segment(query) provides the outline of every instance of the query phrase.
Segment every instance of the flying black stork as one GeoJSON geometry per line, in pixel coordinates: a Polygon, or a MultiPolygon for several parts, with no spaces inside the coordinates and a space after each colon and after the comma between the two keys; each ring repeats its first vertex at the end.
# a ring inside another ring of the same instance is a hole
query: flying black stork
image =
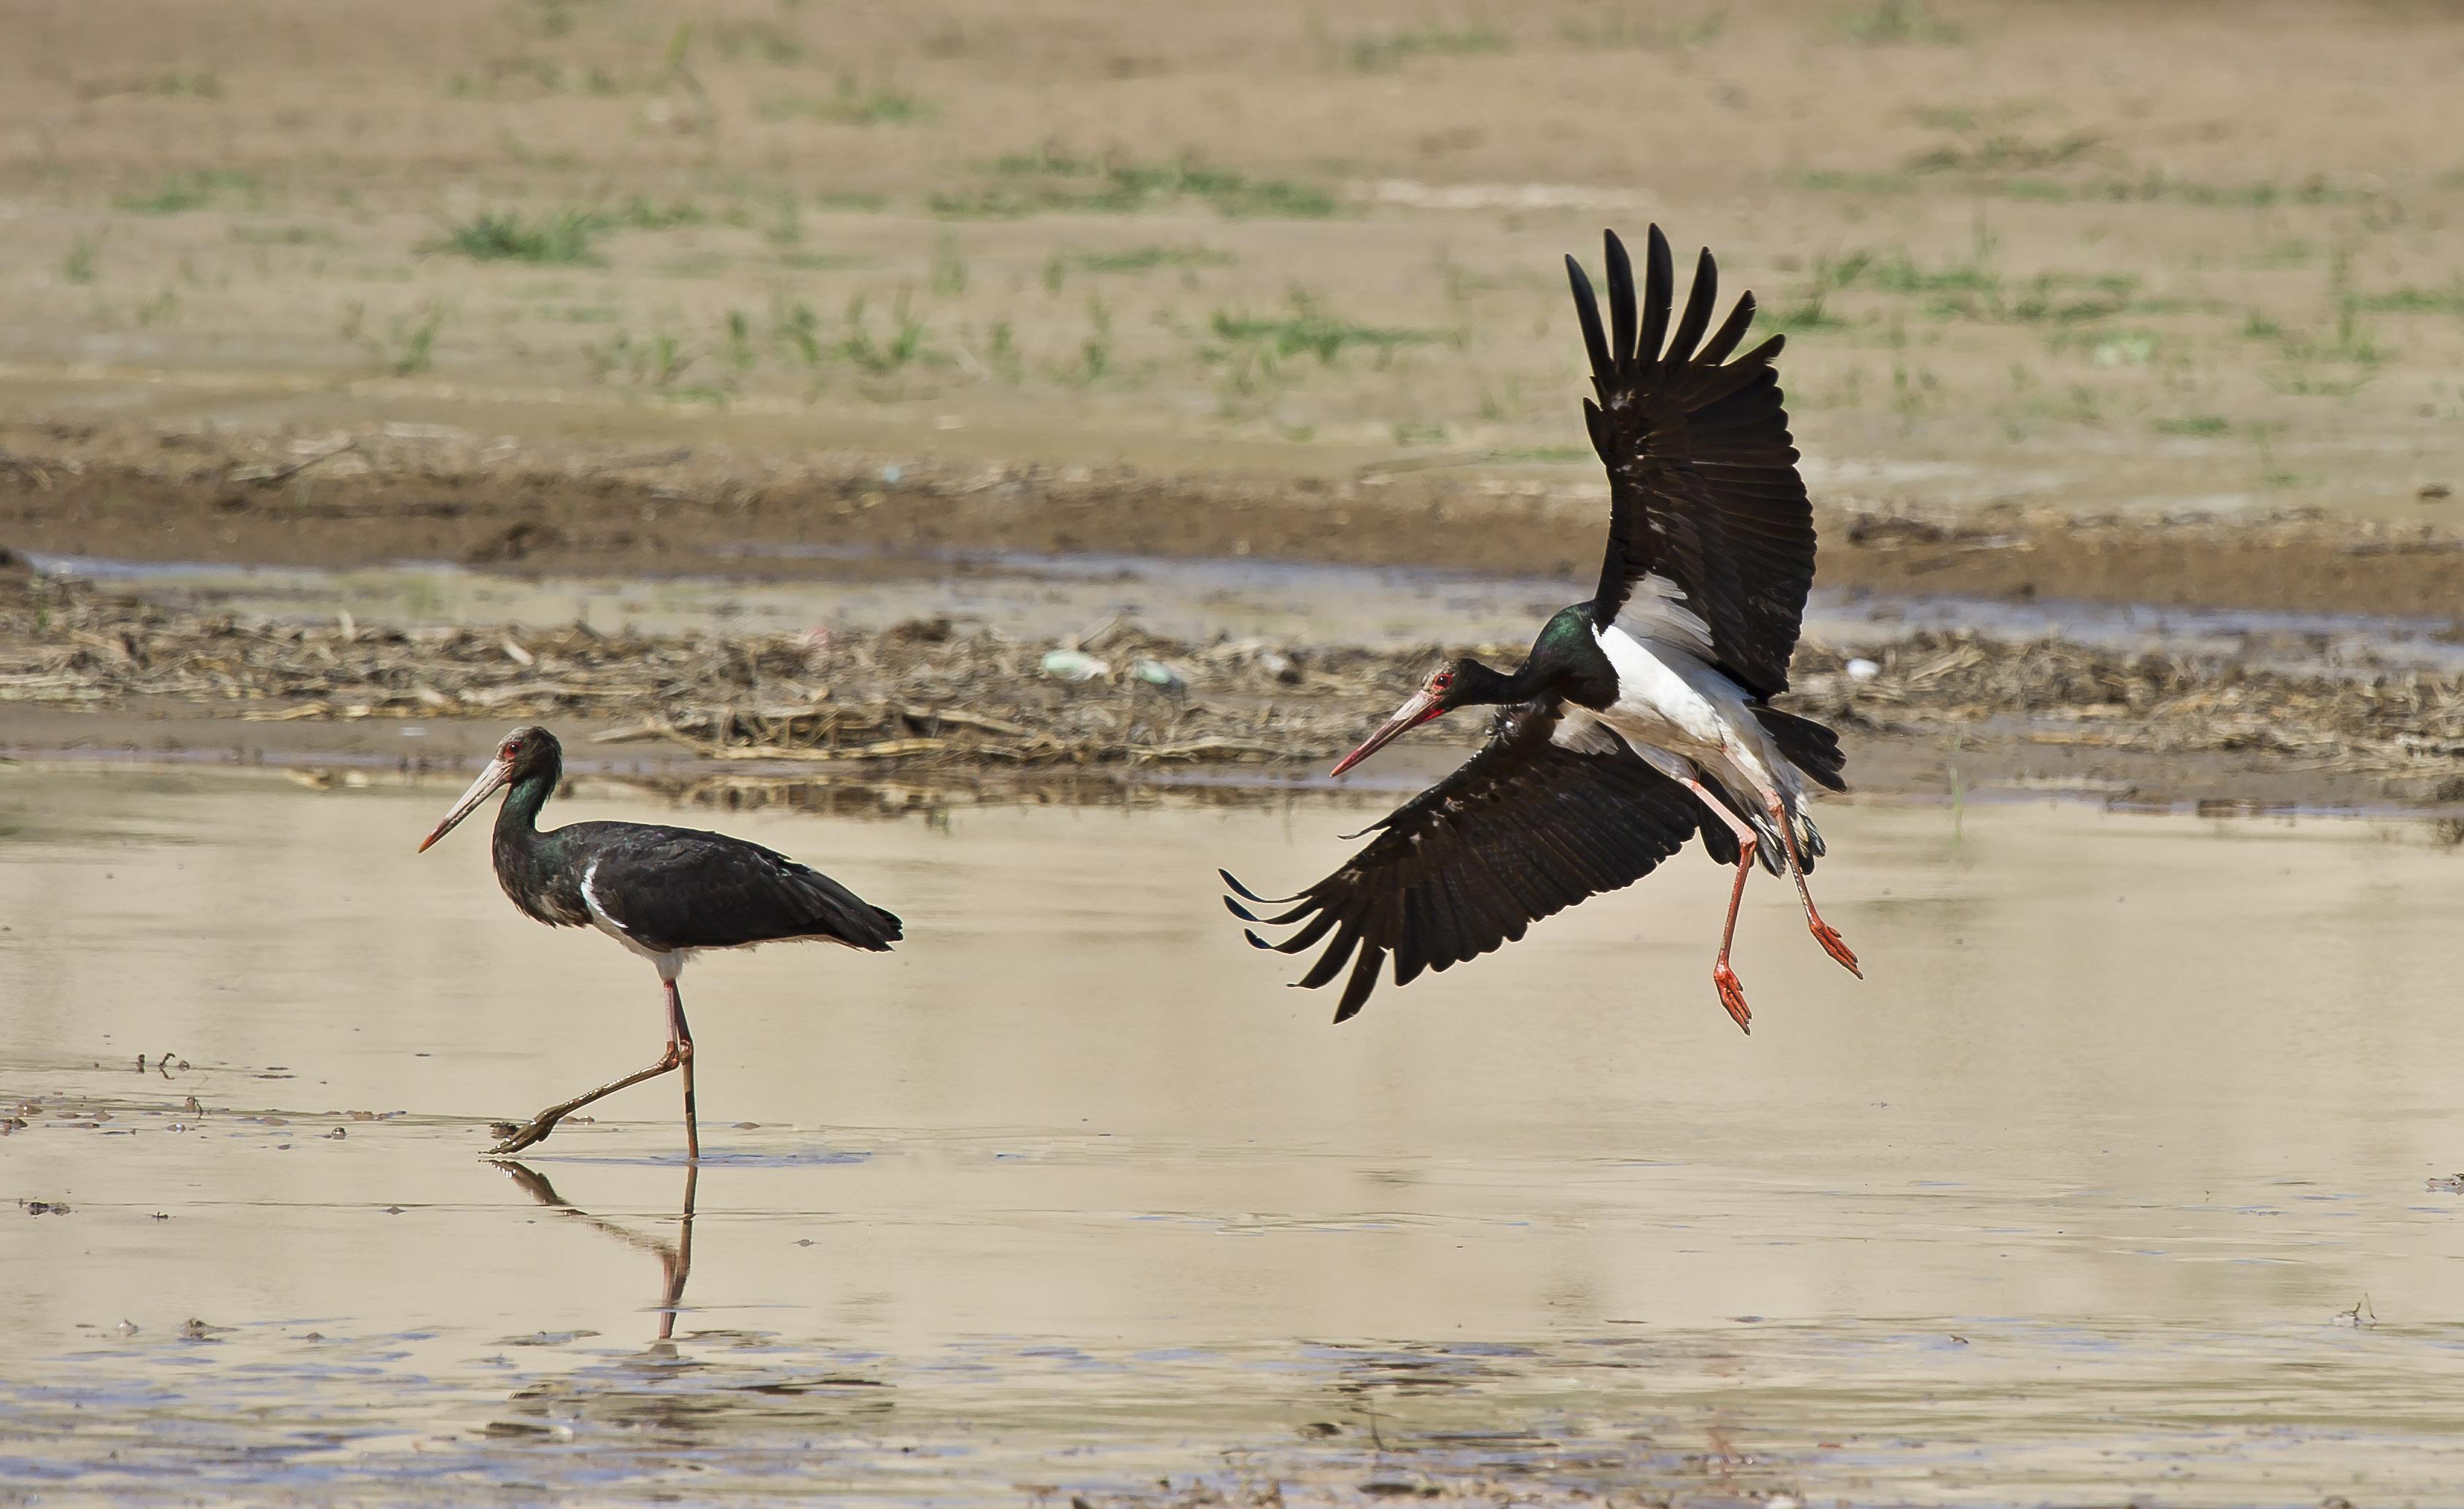
{"type": "Polygon", "coordinates": [[[1728,959],[1743,888],[1755,860],[1794,879],[1811,931],[1833,959],[1861,977],[1856,955],[1817,913],[1804,877],[1825,846],[1805,807],[1808,782],[1841,790],[1842,751],[1827,726],[1778,709],[1815,566],[1815,536],[1773,364],[1784,339],[1776,335],[1731,361],[1756,308],[1747,293],[1714,332],[1715,259],[1704,250],[1674,334],[1671,249],[1653,226],[1640,301],[1626,249],[1613,232],[1605,239],[1610,315],[1604,330],[1591,281],[1573,256],[1566,261],[1597,397],[1585,405],[1591,436],[1611,478],[1610,530],[1595,594],[1547,622],[1521,666],[1508,674],[1466,657],[1436,671],[1400,709],[1333,769],[1338,777],[1406,731],[1463,706],[1497,707],[1486,743],[1455,772],[1372,827],[1377,836],[1334,874],[1280,903],[1256,896],[1226,872],[1227,905],[1243,922],[1299,928],[1278,944],[1248,932],[1251,943],[1291,954],[1327,943],[1299,986],[1323,988],[1351,966],[1334,1020],[1359,1011],[1390,955],[1398,986],[1521,939],[1531,921],[1644,877],[1700,830],[1707,853],[1736,872],[1712,978],[1723,1007],[1749,1032],[1751,1012],[1728,959]],[[1261,919],[1242,901],[1289,908],[1261,919]]]}
{"type": "Polygon", "coordinates": [[[664,1054],[649,1067],[542,1111],[490,1150],[491,1157],[505,1157],[544,1140],[563,1117],[612,1093],[671,1071],[681,1070],[689,1157],[699,1158],[693,1071],[694,1051],[676,983],[687,959],[699,950],[810,939],[883,952],[903,936],[899,918],[868,903],[824,874],[759,845],[711,832],[624,822],[583,822],[541,832],[535,822],[561,777],[561,746],[548,729],[526,725],[505,737],[490,764],[418,848],[423,853],[500,789],[510,788],[495,823],[492,858],[500,886],[523,914],[551,926],[594,926],[655,965],[665,988],[670,1038],[664,1054]]]}

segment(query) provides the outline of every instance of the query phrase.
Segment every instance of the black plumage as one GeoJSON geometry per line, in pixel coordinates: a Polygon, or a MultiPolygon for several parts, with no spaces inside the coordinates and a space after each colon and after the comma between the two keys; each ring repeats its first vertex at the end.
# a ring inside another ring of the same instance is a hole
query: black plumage
{"type": "Polygon", "coordinates": [[[492,854],[498,884],[525,915],[553,926],[595,926],[656,965],[666,991],[671,1032],[667,1054],[649,1068],[544,1111],[491,1151],[508,1154],[544,1139],[561,1118],[609,1093],[675,1068],[683,1070],[688,1150],[698,1157],[692,1042],[675,980],[694,951],[799,940],[826,941],[868,951],[886,951],[903,936],[900,918],[863,900],[831,877],[761,845],[708,831],[599,820],[541,832],[536,820],[561,779],[561,747],[548,729],[524,726],[506,736],[493,762],[419,847],[428,849],[500,788],[507,792],[493,829],[492,854]]]}
{"type": "Polygon", "coordinates": [[[1592,284],[1576,259],[1566,260],[1592,368],[1596,400],[1584,403],[1591,437],[1612,481],[1611,533],[1593,610],[1596,623],[1613,623],[1646,576],[1667,584],[1664,598],[1707,625],[1712,661],[1759,699],[1782,693],[1815,569],[1815,535],[1773,364],[1785,340],[1777,335],[1730,362],[1756,311],[1751,294],[1743,295],[1708,343],[1703,342],[1716,302],[1718,270],[1709,250],[1702,252],[1683,314],[1662,353],[1673,300],[1673,273],[1667,241],[1656,225],[1648,233],[1646,275],[1639,312],[1632,267],[1619,238],[1605,236],[1611,327],[1604,334],[1592,284]]]}
{"type": "MultiPolygon", "coordinates": [[[[1263,919],[1230,897],[1224,902],[1244,922],[1300,927],[1280,944],[1248,933],[1251,943],[1289,954],[1326,941],[1326,948],[1298,985],[1317,988],[1352,965],[1334,1018],[1339,1023],[1359,1012],[1390,954],[1398,987],[1427,969],[1441,970],[1522,938],[1529,924],[1587,898],[1636,882],[1682,847],[1697,827],[1695,799],[1615,740],[1587,741],[1579,749],[1555,742],[1562,715],[1554,702],[1530,702],[1501,709],[1483,748],[1453,773],[1372,827],[1377,836],[1343,867],[1293,899],[1289,910],[1263,919]]],[[[1221,878],[1243,897],[1261,905],[1283,904],[1258,897],[1226,872],[1221,878]]]]}
{"type": "Polygon", "coordinates": [[[829,877],[761,845],[713,832],[624,822],[584,822],[543,832],[516,826],[514,842],[525,842],[554,870],[561,910],[550,916],[530,910],[508,875],[529,883],[537,862],[497,858],[500,878],[524,911],[555,925],[600,925],[602,916],[643,950],[663,954],[798,940],[826,941],[881,952],[902,937],[899,918],[864,901],[829,877]]]}
{"type": "MultiPolygon", "coordinates": [[[[1683,313],[1675,311],[1670,247],[1653,226],[1640,293],[1622,242],[1606,235],[1607,320],[1578,261],[1566,263],[1595,384],[1586,422],[1611,482],[1611,523],[1595,597],[1553,615],[1511,674],[1464,657],[1436,671],[1411,699],[1333,769],[1339,775],[1407,731],[1462,706],[1504,707],[1485,746],[1460,769],[1376,825],[1377,836],[1348,863],[1266,919],[1226,898],[1244,922],[1297,929],[1281,943],[1250,942],[1289,954],[1324,946],[1299,985],[1315,988],[1345,977],[1336,1021],[1358,1012],[1391,956],[1397,985],[1520,939],[1531,921],[1644,876],[1699,830],[1711,857],[1737,870],[1712,979],[1732,1020],[1749,1029],[1750,1012],[1728,958],[1745,882],[1754,861],[1794,879],[1811,932],[1835,961],[1857,972],[1857,957],[1816,911],[1803,876],[1825,847],[1802,802],[1806,783],[1843,789],[1838,740],[1820,723],[1769,705],[1783,691],[1814,572],[1816,540],[1773,364],[1783,342],[1776,336],[1733,360],[1756,311],[1746,293],[1715,329],[1717,265],[1705,250],[1683,313]]],[[[1260,900],[1227,874],[1239,898],[1260,900]]]]}

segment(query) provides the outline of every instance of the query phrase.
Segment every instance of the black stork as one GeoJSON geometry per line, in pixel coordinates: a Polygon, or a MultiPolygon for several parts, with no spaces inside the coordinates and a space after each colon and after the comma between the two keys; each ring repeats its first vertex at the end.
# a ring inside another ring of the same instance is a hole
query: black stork
{"type": "Polygon", "coordinates": [[[810,939],[883,952],[903,936],[899,918],[864,901],[833,879],[787,856],[748,841],[704,831],[624,822],[583,822],[542,832],[536,820],[561,778],[561,746],[545,727],[517,727],[501,742],[491,763],[418,848],[424,853],[499,789],[509,789],[494,826],[493,859],[499,884],[522,913],[549,926],[594,926],[655,965],[665,988],[670,1038],[663,1056],[647,1068],[542,1111],[488,1153],[503,1157],[543,1141],[562,1118],[612,1093],[673,1070],[681,1070],[689,1157],[699,1158],[693,1074],[693,1049],[676,981],[687,960],[699,950],[810,939]]]}
{"type": "Polygon", "coordinates": [[[1755,313],[1748,293],[1713,332],[1717,267],[1705,249],[1672,335],[1673,270],[1667,239],[1653,226],[1640,304],[1630,261],[1614,232],[1605,236],[1610,319],[1604,331],[1591,281],[1573,256],[1566,261],[1597,397],[1585,405],[1591,436],[1612,482],[1609,535],[1595,595],[1554,615],[1510,674],[1466,657],[1442,668],[1332,771],[1339,776],[1406,731],[1465,705],[1497,707],[1486,743],[1455,772],[1372,827],[1377,836],[1335,873],[1296,896],[1269,902],[1224,872],[1229,908],[1244,922],[1299,927],[1279,944],[1248,932],[1251,943],[1291,954],[1327,943],[1299,986],[1323,988],[1351,966],[1334,1020],[1359,1011],[1391,954],[1398,986],[1521,939],[1531,921],[1643,877],[1699,830],[1708,854],[1737,870],[1712,978],[1724,1008],[1749,1032],[1751,1014],[1729,960],[1739,900],[1754,861],[1794,877],[1811,931],[1833,959],[1862,977],[1855,955],[1816,911],[1804,877],[1825,846],[1806,809],[1807,783],[1842,790],[1843,753],[1827,726],[1770,705],[1783,691],[1815,563],[1815,535],[1775,371],[1780,335],[1731,360],[1755,313]],[[1241,902],[1289,908],[1261,919],[1241,902]]]}

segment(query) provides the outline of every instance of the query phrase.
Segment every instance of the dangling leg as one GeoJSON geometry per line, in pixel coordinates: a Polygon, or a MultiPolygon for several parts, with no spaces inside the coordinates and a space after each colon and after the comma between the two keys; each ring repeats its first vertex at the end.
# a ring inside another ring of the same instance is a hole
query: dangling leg
{"type": "Polygon", "coordinates": [[[1724,927],[1722,941],[1712,976],[1723,1006],[1743,1032],[1750,1032],[1750,1012],[1739,981],[1729,964],[1730,949],[1745,883],[1757,859],[1759,839],[1752,830],[1734,815],[1723,802],[1696,779],[1688,777],[1683,783],[1693,789],[1706,808],[1727,824],[1736,837],[1740,854],[1724,927]]]}
{"type": "Polygon", "coordinates": [[[685,1060],[681,1057],[673,1041],[660,1060],[638,1072],[603,1085],[578,1098],[546,1109],[489,1151],[485,1157],[503,1157],[519,1151],[544,1140],[562,1118],[586,1105],[616,1092],[679,1067],[685,1060]]]}
{"type": "Polygon", "coordinates": [[[698,1151],[692,1062],[693,1047],[687,1028],[673,974],[681,965],[681,956],[664,956],[660,971],[667,994],[671,1030],[670,1041],[663,1056],[649,1067],[609,1082],[580,1097],[544,1110],[487,1153],[487,1157],[504,1157],[544,1141],[561,1120],[583,1106],[635,1084],[680,1067],[683,1071],[689,1156],[697,1159],[698,1151]]]}
{"type": "Polygon", "coordinates": [[[693,1072],[693,1046],[681,1005],[679,990],[674,979],[663,972],[671,1023],[671,1040],[669,1054],[682,1067],[685,1126],[687,1136],[689,1160],[698,1161],[699,1154],[693,1072]]]}
{"type": "Polygon", "coordinates": [[[1782,836],[1784,852],[1813,935],[1830,956],[1861,980],[1861,971],[1857,957],[1838,933],[1819,917],[1810,893],[1790,817],[1781,802],[1773,798],[1767,806],[1782,836]]]}

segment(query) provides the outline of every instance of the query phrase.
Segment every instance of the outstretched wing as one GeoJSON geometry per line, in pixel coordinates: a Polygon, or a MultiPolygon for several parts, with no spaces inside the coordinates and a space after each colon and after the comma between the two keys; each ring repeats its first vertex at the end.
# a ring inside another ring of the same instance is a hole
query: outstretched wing
{"type": "Polygon", "coordinates": [[[1573,256],[1566,261],[1598,396],[1585,405],[1591,435],[1611,479],[1613,517],[1593,616],[1602,628],[1617,620],[1640,584],[1646,626],[1702,653],[1759,699],[1783,692],[1815,567],[1815,535],[1773,364],[1785,338],[1777,336],[1728,362],[1752,321],[1755,300],[1747,293],[1705,343],[1717,291],[1716,264],[1707,249],[1701,254],[1686,307],[1670,336],[1673,278],[1668,242],[1656,225],[1648,234],[1646,278],[1639,310],[1631,262],[1614,232],[1605,238],[1611,322],[1604,332],[1591,282],[1573,256]]]}
{"type": "Polygon", "coordinates": [[[785,855],[750,842],[703,831],[611,823],[573,825],[590,849],[581,870],[584,904],[629,939],[656,952],[731,946],[798,938],[825,939],[869,950],[885,950],[902,935],[899,918],[864,901],[837,881],[785,855]]]}
{"type": "MultiPolygon", "coordinates": [[[[1374,826],[1378,835],[1339,870],[1294,898],[1288,910],[1263,920],[1231,897],[1225,905],[1244,922],[1300,927],[1280,944],[1247,934],[1258,947],[1296,954],[1331,938],[1299,986],[1319,988],[1353,964],[1334,1019],[1344,1022],[1360,1010],[1391,953],[1397,986],[1522,938],[1529,924],[1591,896],[1631,884],[1679,850],[1696,829],[1692,796],[1603,730],[1567,728],[1555,704],[1529,703],[1502,710],[1485,745],[1455,772],[1374,826]]],[[[1249,902],[1268,903],[1224,872],[1224,881],[1249,902]]]]}

